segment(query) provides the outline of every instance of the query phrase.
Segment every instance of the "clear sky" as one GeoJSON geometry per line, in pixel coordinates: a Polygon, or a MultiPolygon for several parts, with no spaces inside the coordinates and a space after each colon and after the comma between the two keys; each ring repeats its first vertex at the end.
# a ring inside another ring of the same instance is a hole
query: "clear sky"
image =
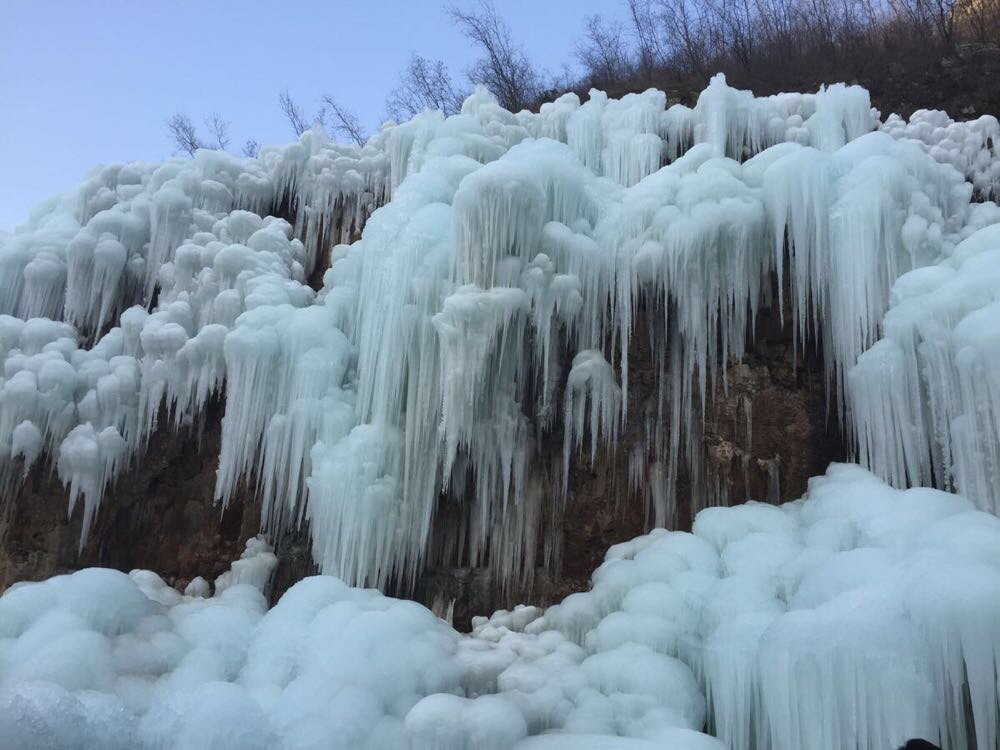
{"type": "MultiPolygon", "coordinates": [[[[370,131],[381,123],[385,99],[413,51],[445,60],[458,78],[475,55],[444,13],[442,0],[198,0],[1,0],[0,5],[0,229],[11,229],[26,219],[30,209],[42,199],[70,189],[96,164],[134,160],[161,160],[173,152],[163,124],[174,111],[188,113],[196,123],[215,110],[231,122],[232,150],[251,137],[265,144],[291,141],[291,132],[277,105],[277,94],[285,88],[311,113],[322,94],[329,94],[358,113],[370,131]]],[[[587,14],[622,15],[620,0],[496,0],[496,6],[537,66],[555,73],[571,59],[587,14]]],[[[473,0],[456,0],[460,7],[473,0]]]]}

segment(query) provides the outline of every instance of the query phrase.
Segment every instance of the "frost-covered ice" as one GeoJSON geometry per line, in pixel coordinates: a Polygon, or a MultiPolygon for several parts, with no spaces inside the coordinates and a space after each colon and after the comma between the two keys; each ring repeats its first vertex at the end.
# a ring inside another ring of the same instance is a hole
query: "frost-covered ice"
{"type": "Polygon", "coordinates": [[[892,288],[892,305],[885,317],[884,338],[863,354],[850,374],[851,394],[862,459],[878,473],[898,486],[935,483],[956,488],[984,509],[1000,514],[1000,224],[990,224],[967,237],[939,264],[917,269],[901,277],[892,288]]]}
{"type": "Polygon", "coordinates": [[[0,391],[0,443],[7,453],[0,467],[0,486],[9,488],[44,453],[70,491],[70,512],[81,497],[84,507],[83,542],[106,485],[141,452],[163,414],[177,427],[191,422],[226,379],[224,338],[241,314],[254,309],[311,306],[316,294],[303,283],[320,258],[320,239],[349,239],[388,188],[384,155],[371,149],[349,149],[330,144],[320,132],[310,132],[292,147],[266,149],[256,161],[203,150],[190,161],[176,160],[160,165],[114,165],[95,172],[75,193],[41,205],[26,225],[0,242],[0,353],[5,359],[0,391]],[[256,214],[280,208],[295,223],[256,214]]]}
{"type": "MultiPolygon", "coordinates": [[[[205,582],[183,595],[167,586],[154,572],[89,569],[41,582],[14,585],[0,600],[0,747],[53,750],[112,748],[247,750],[251,748],[508,749],[530,733],[561,727],[565,705],[578,701],[582,712],[620,700],[607,686],[608,676],[590,675],[581,649],[554,632],[542,637],[511,635],[524,643],[501,643],[462,636],[419,604],[387,598],[375,590],[351,589],[334,577],[312,577],[295,584],[269,612],[262,593],[276,560],[267,545],[252,539],[243,558],[215,582],[215,596],[208,597],[205,582]],[[528,715],[519,700],[496,687],[509,666],[527,660],[561,665],[569,680],[566,697],[553,703],[551,716],[528,715]]],[[[680,664],[659,679],[656,691],[637,689],[636,700],[695,706],[691,716],[668,713],[657,720],[669,734],[674,719],[683,727],[701,725],[705,705],[689,670],[680,664]]],[[[704,735],[688,729],[692,748],[714,747],[704,735]]]]}
{"type": "Polygon", "coordinates": [[[718,75],[689,109],[652,90],[614,100],[595,90],[585,103],[569,93],[533,112],[507,113],[481,89],[452,118],[430,111],[384,128],[362,148],[333,145],[317,127],[291,146],[266,148],[256,160],[203,151],[190,160],[105,167],[70,195],[41,205],[25,226],[0,241],[0,490],[10,498],[32,466],[55,470],[68,489],[70,513],[83,506],[83,543],[108,485],[142,455],[153,429],[199,429],[206,401],[223,395],[225,412],[216,494],[225,504],[242,481],[259,485],[268,530],[308,520],[318,564],[352,584],[412,583],[426,563],[490,566],[501,582],[528,581],[538,566],[556,568],[569,464],[615,448],[629,420],[641,419],[643,438],[628,455],[632,488],[647,499],[651,524],[671,524],[679,473],[689,475],[696,508],[726,499],[702,458],[701,419],[715,384],[744,352],[761,306],[790,306],[798,345],[822,347],[831,402],[859,439],[861,458],[893,482],[952,482],[983,508],[995,503],[1000,477],[996,352],[987,297],[998,287],[968,256],[972,231],[1000,220],[995,204],[973,204],[974,182],[983,196],[994,175],[995,120],[951,124],[932,112],[881,122],[864,88],[836,84],[815,93],[760,97],[730,88],[718,75]],[[896,356],[917,357],[914,337],[892,344],[900,297],[921,294],[939,268],[970,264],[981,296],[964,300],[966,321],[939,314],[954,336],[924,335],[955,350],[921,357],[939,363],[940,375],[888,377],[896,356]],[[658,387],[649,403],[629,403],[629,353],[639,330],[648,335],[658,387]],[[533,460],[565,420],[563,467],[533,460]],[[454,510],[447,525],[434,525],[440,497],[454,510]]]}
{"type": "Polygon", "coordinates": [[[757,503],[701,511],[691,533],[659,530],[612,548],[593,576],[593,587],[545,610],[525,605],[475,620],[472,635],[460,635],[422,606],[321,576],[300,581],[268,612],[262,592],[276,560],[265,543],[255,538],[208,598],[204,581],[186,596],[171,589],[152,572],[91,569],[37,583],[17,584],[0,597],[0,746],[24,748],[292,749],[349,748],[432,750],[642,750],[655,747],[694,750],[893,748],[918,735],[954,750],[997,746],[1000,644],[1000,521],[957,495],[929,489],[894,490],[858,466],[843,464],[812,480],[806,498],[780,506],[757,503]]]}
{"type": "Polygon", "coordinates": [[[912,139],[921,143],[936,160],[952,165],[966,176],[983,197],[1000,197],[1000,124],[994,115],[984,115],[972,121],[958,122],[951,119],[946,112],[935,110],[916,110],[907,121],[894,114],[889,116],[879,128],[898,138],[912,139]]]}

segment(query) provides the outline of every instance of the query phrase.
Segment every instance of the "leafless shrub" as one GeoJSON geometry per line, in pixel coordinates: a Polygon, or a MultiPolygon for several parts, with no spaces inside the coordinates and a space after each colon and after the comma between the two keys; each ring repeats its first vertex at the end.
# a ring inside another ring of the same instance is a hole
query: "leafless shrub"
{"type": "Polygon", "coordinates": [[[205,125],[212,138],[211,147],[220,150],[226,150],[230,144],[229,129],[229,123],[216,112],[209,117],[205,119],[205,125]]]}
{"type": "Polygon", "coordinates": [[[278,99],[281,110],[285,116],[293,130],[295,135],[298,136],[305,132],[310,126],[310,121],[308,120],[299,106],[292,98],[287,89],[280,93],[278,99]]]}
{"type": "MultiPolygon", "coordinates": [[[[844,79],[863,77],[870,85],[883,76],[889,65],[903,59],[914,61],[959,50],[965,41],[995,42],[1000,35],[1000,0],[627,0],[628,18],[636,45],[637,75],[649,81],[688,77],[693,85],[703,84],[708,74],[720,70],[764,88],[796,85],[835,76],[844,79]]],[[[583,44],[594,47],[591,28],[583,44]]]]}
{"type": "Polygon", "coordinates": [[[181,113],[176,113],[166,122],[168,133],[178,152],[183,152],[192,157],[197,149],[206,147],[197,134],[195,127],[189,117],[181,113]]]}
{"type": "Polygon", "coordinates": [[[399,84],[390,94],[386,102],[387,111],[390,117],[397,121],[403,121],[424,110],[431,109],[439,110],[447,116],[458,113],[461,109],[463,94],[456,89],[447,67],[442,60],[430,59],[414,53],[401,77],[399,84]]]}
{"type": "Polygon", "coordinates": [[[954,9],[957,33],[962,39],[977,43],[996,44],[1000,39],[1000,0],[967,0],[954,9]]]}
{"type": "Polygon", "coordinates": [[[633,72],[633,65],[628,45],[624,37],[624,27],[620,21],[607,21],[598,14],[586,18],[585,22],[586,30],[584,38],[576,47],[576,58],[583,68],[586,76],[593,85],[604,86],[627,79],[633,72]]]}
{"type": "Polygon", "coordinates": [[[365,144],[367,137],[357,115],[339,103],[332,97],[328,95],[323,97],[321,110],[316,119],[325,125],[331,134],[339,133],[347,137],[359,147],[365,144]]]}
{"type": "MultiPolygon", "coordinates": [[[[166,121],[168,134],[177,152],[193,156],[198,149],[213,149],[223,151],[228,150],[231,142],[229,131],[230,123],[219,114],[216,112],[204,119],[204,125],[209,135],[208,140],[201,137],[191,119],[183,113],[176,113],[166,121]]],[[[241,150],[245,156],[256,156],[260,148],[259,143],[253,139],[248,139],[241,150]]]]}
{"type": "Polygon", "coordinates": [[[448,13],[463,33],[482,55],[472,66],[467,74],[470,83],[483,85],[495,95],[502,106],[511,111],[516,112],[529,105],[537,96],[541,88],[540,76],[521,48],[514,42],[509,26],[500,16],[491,0],[480,0],[474,10],[466,10],[456,7],[449,8],[448,13]]]}

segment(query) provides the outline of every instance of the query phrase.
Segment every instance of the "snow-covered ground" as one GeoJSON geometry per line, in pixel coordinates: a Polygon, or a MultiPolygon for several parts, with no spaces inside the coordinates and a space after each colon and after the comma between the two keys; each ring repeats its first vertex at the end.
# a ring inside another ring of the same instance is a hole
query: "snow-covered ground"
{"type": "MultiPolygon", "coordinates": [[[[13,588],[0,600],[0,731],[29,733],[11,746],[504,748],[547,729],[589,735],[593,747],[616,747],[595,734],[712,748],[713,740],[684,733],[706,726],[734,748],[889,747],[908,735],[963,749],[974,725],[980,748],[996,746],[996,518],[1000,487],[1000,128],[993,117],[962,123],[920,111],[907,123],[875,112],[859,86],[757,98],[715,77],[694,108],[667,106],[657,90],[611,100],[599,92],[545,104],[539,113],[506,113],[484,90],[448,119],[433,111],[385,128],[362,149],[331,144],[318,128],[253,160],[203,150],[192,159],[97,169],[74,193],[48,201],[0,245],[0,493],[15,502],[21,478],[39,461],[55,470],[83,510],[85,536],[107,485],[142,455],[153,429],[189,429],[212,394],[225,392],[225,418],[216,496],[227,503],[236,485],[253,477],[260,485],[268,530],[308,519],[315,557],[329,578],[309,579],[292,589],[269,613],[260,592],[272,557],[256,542],[213,598],[181,597],[150,575],[89,571],[13,588]],[[627,420],[658,414],[632,464],[640,478],[655,470],[666,478],[651,515],[668,523],[676,477],[683,465],[695,480],[690,502],[703,505],[697,462],[702,404],[727,362],[740,358],[758,308],[789,304],[803,346],[821,343],[833,407],[856,443],[859,460],[896,487],[933,483],[960,495],[886,487],[863,469],[840,465],[815,482],[806,500],[779,507],[749,505],[700,513],[693,535],[657,532],[611,551],[593,588],[541,613],[529,607],[480,623],[471,638],[460,636],[416,605],[347,586],[413,581],[432,551],[427,548],[441,491],[469,510],[450,542],[514,580],[534,570],[540,541],[548,561],[566,480],[546,481],[532,457],[562,416],[563,470],[614,443],[627,420]],[[629,341],[644,315],[658,361],[658,404],[629,404],[629,341]],[[790,299],[770,300],[772,274],[789,279],[790,299]],[[318,294],[307,283],[334,248],[318,294]]],[[[575,739],[527,739],[522,747],[582,747],[575,739]]]]}

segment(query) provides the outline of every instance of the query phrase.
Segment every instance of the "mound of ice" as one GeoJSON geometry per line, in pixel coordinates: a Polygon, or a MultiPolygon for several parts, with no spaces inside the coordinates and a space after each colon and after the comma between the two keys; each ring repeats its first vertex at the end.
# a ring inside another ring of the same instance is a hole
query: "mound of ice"
{"type": "Polygon", "coordinates": [[[701,511],[691,533],[658,530],[610,549],[588,592],[576,593],[546,610],[524,606],[476,619],[472,635],[462,636],[421,606],[320,576],[300,581],[268,612],[262,592],[276,560],[260,539],[215,584],[215,596],[181,595],[149,571],[85,570],[39,583],[17,584],[0,597],[0,746],[26,748],[380,748],[534,750],[670,747],[708,749],[895,747],[914,735],[930,738],[946,748],[993,747],[997,740],[1000,643],[1000,521],[959,496],[928,489],[895,490],[856,465],[833,465],[802,500],[779,506],[756,503],[701,511]]]}
{"type": "MultiPolygon", "coordinates": [[[[95,747],[204,749],[289,748],[491,748],[507,750],[529,733],[529,720],[518,701],[497,690],[498,680],[520,652],[486,641],[464,637],[416,603],[386,598],[375,590],[352,589],[333,577],[308,578],[297,584],[267,613],[261,590],[276,562],[268,547],[252,539],[243,558],[215,582],[214,597],[179,595],[152,572],[91,569],[41,582],[15,585],[0,598],[0,746],[52,750],[95,747]]],[[[705,704],[688,669],[679,664],[658,678],[656,697],[668,704],[694,705],[693,715],[666,714],[686,725],[702,724],[705,704]]],[[[575,673],[583,715],[602,699],[610,709],[618,685],[611,660],[596,672],[584,663],[566,662],[575,673]]],[[[546,647],[524,645],[539,658],[546,647]]],[[[560,639],[555,632],[542,641],[549,646],[560,639]]],[[[581,651],[563,639],[561,650],[581,651]]]]}
{"type": "Polygon", "coordinates": [[[984,115],[972,121],[956,122],[945,112],[937,110],[916,110],[906,122],[896,114],[890,115],[879,128],[894,137],[910,139],[920,142],[932,157],[941,162],[950,164],[965,175],[984,198],[1000,197],[1000,152],[1000,124],[993,115],[984,115]]]}

